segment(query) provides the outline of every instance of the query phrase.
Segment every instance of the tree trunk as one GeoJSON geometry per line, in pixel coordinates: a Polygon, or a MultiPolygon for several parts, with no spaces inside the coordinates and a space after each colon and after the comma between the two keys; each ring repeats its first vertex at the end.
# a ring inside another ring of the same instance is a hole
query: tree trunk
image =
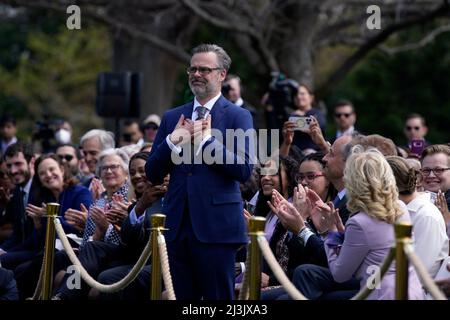
{"type": "Polygon", "coordinates": [[[154,48],[140,40],[136,40],[123,36],[119,36],[114,39],[112,65],[115,72],[129,71],[142,73],[142,81],[141,102],[140,119],[142,120],[150,114],[154,113],[162,116],[163,113],[172,106],[176,81],[181,71],[182,66],[179,62],[174,60],[168,55],[160,50],[154,48]]]}
{"type": "Polygon", "coordinates": [[[317,27],[317,17],[315,4],[308,1],[299,1],[299,2],[288,6],[286,9],[286,14],[289,19],[296,22],[287,31],[285,38],[281,45],[281,49],[277,56],[282,72],[286,73],[288,77],[305,84],[313,89],[314,85],[313,50],[313,41],[316,25],[317,27]]]}

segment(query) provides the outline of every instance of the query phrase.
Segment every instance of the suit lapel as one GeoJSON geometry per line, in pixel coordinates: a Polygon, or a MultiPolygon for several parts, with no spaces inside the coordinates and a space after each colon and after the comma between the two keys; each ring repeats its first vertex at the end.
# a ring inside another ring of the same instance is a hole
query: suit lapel
{"type": "Polygon", "coordinates": [[[212,128],[217,128],[218,125],[223,118],[223,116],[225,113],[227,106],[226,100],[222,95],[216,102],[213,107],[211,111],[212,122],[211,125],[212,128]]]}
{"type": "MultiPolygon", "coordinates": [[[[191,102],[187,104],[183,107],[181,111],[185,118],[186,119],[192,119],[193,106],[194,102],[195,101],[191,101],[191,102]]],[[[188,172],[192,170],[192,164],[183,164],[182,167],[183,171],[188,172]]],[[[175,121],[178,122],[178,119],[175,121]]],[[[186,146],[189,147],[191,146],[186,146]]],[[[191,158],[192,160],[192,155],[191,158]]],[[[176,126],[176,123],[175,124],[176,126]]],[[[175,126],[174,127],[175,129],[175,126]]]]}
{"type": "MultiPolygon", "coordinates": [[[[184,115],[185,119],[190,119],[192,118],[193,104],[193,100],[192,102],[185,105],[182,109],[182,114],[184,115]]],[[[178,120],[177,118],[175,124],[179,121],[178,120]]]]}

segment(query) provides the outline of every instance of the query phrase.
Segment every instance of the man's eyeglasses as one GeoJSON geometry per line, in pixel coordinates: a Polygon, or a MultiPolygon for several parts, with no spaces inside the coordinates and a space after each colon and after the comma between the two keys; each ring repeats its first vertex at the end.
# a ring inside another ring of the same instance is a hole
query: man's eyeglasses
{"type": "Polygon", "coordinates": [[[100,169],[102,173],[106,173],[109,169],[110,170],[113,172],[117,172],[120,167],[121,169],[121,165],[117,164],[113,165],[105,166],[103,166],[100,167],[100,169]]]}
{"type": "Polygon", "coordinates": [[[353,113],[336,113],[333,115],[337,118],[341,118],[343,116],[346,118],[350,117],[352,114],[353,113]]]}
{"type": "Polygon", "coordinates": [[[306,180],[311,182],[312,181],[319,177],[324,176],[324,173],[320,172],[309,172],[305,174],[303,174],[301,173],[297,175],[297,182],[301,182],[306,179],[306,180]]]}
{"type": "Polygon", "coordinates": [[[431,172],[434,172],[435,175],[438,176],[442,175],[446,170],[450,170],[450,168],[423,168],[421,171],[424,176],[429,176],[431,172]]]}
{"type": "Polygon", "coordinates": [[[415,127],[407,126],[406,127],[407,132],[408,131],[412,131],[414,128],[415,131],[419,131],[420,129],[420,127],[416,126],[415,127]]]}
{"type": "Polygon", "coordinates": [[[58,157],[61,161],[66,160],[68,162],[69,162],[75,157],[72,155],[68,155],[69,154],[65,155],[58,155],[58,157]]]}
{"type": "Polygon", "coordinates": [[[210,74],[213,70],[219,70],[223,68],[215,67],[217,68],[201,67],[196,67],[192,66],[187,68],[187,74],[191,75],[196,73],[197,71],[202,75],[206,75],[210,74]]]}

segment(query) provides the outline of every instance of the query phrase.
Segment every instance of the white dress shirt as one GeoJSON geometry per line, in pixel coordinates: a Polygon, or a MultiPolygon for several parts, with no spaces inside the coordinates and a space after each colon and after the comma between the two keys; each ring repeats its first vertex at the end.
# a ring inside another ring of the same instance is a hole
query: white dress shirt
{"type": "Polygon", "coordinates": [[[439,210],[430,200],[430,195],[426,193],[421,193],[420,195],[408,203],[407,207],[411,217],[414,233],[414,248],[417,254],[426,267],[430,275],[434,278],[439,269],[442,262],[448,255],[449,251],[449,241],[446,232],[445,222],[442,215],[439,210]]]}
{"type": "Polygon", "coordinates": [[[241,107],[244,103],[243,99],[240,97],[241,98],[237,98],[239,99],[235,102],[234,103],[236,106],[241,107]]]}
{"type": "Polygon", "coordinates": [[[337,130],[336,135],[336,139],[337,139],[344,135],[352,135],[355,130],[354,126],[352,126],[350,127],[346,130],[343,132],[339,130],[337,130]]]}

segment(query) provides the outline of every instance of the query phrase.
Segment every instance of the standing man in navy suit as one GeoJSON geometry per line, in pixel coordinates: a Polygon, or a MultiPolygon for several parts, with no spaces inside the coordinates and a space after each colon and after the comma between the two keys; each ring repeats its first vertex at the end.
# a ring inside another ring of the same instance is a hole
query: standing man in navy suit
{"type": "Polygon", "coordinates": [[[194,101],[168,111],[164,115],[146,166],[146,174],[152,184],[161,184],[166,175],[170,173],[170,184],[163,203],[163,213],[167,215],[166,224],[169,259],[175,292],[177,299],[232,300],[234,295],[234,265],[236,252],[239,246],[247,242],[247,238],[239,182],[245,182],[252,174],[252,165],[250,159],[250,146],[246,143],[228,149],[226,130],[251,130],[253,121],[250,112],[233,104],[221,95],[221,87],[231,63],[231,59],[221,47],[211,44],[202,44],[193,49],[190,64],[187,70],[190,87],[195,96],[194,101]],[[201,155],[208,153],[214,157],[214,163],[206,164],[201,155]],[[176,161],[183,156],[183,162],[176,161]]]}

